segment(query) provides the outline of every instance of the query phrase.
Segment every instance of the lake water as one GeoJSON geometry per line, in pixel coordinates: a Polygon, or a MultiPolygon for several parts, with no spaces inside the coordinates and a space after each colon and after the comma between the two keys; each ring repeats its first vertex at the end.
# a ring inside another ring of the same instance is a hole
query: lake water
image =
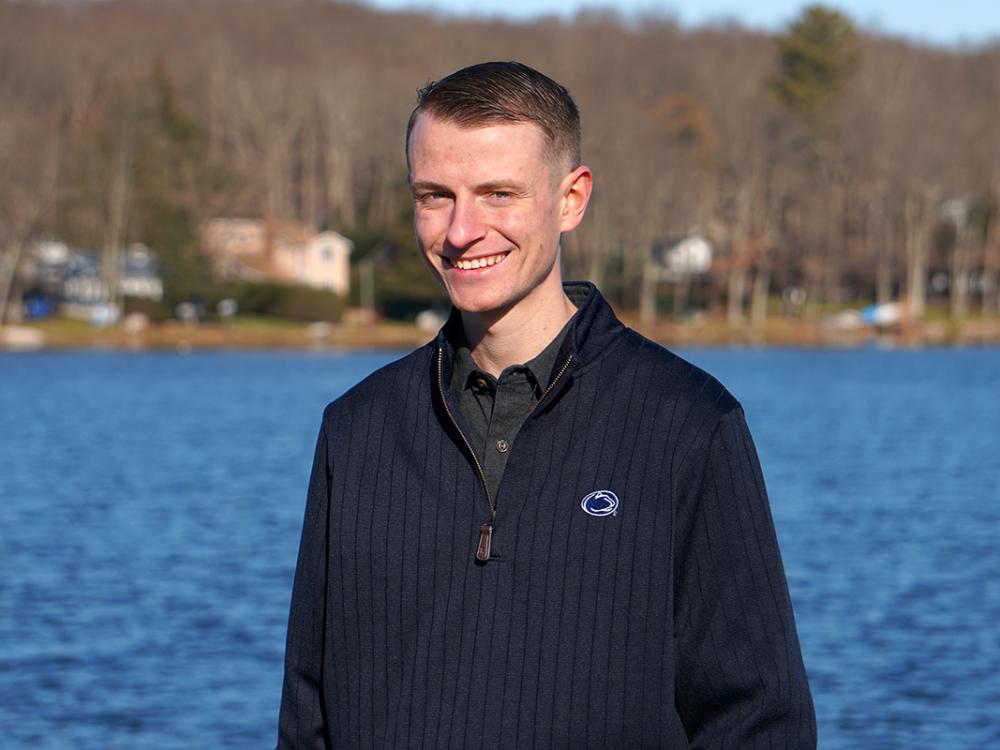
{"type": "MultiPolygon", "coordinates": [[[[312,448],[324,404],[395,354],[231,353],[192,354],[42,353],[0,356],[0,749],[130,749],[273,748],[289,594],[312,448]]],[[[822,749],[1000,748],[1000,349],[952,349],[919,351],[693,350],[683,354],[721,378],[744,404],[764,467],[817,709],[822,749]]]]}

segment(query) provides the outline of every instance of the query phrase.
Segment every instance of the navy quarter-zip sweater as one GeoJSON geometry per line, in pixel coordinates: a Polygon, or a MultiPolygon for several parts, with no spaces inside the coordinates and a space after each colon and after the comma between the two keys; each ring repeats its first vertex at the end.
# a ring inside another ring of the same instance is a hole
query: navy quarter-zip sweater
{"type": "Polygon", "coordinates": [[[761,472],[739,403],[714,378],[623,326],[594,287],[589,293],[559,355],[548,390],[519,431],[498,489],[490,560],[476,562],[481,526],[490,515],[487,492],[465,438],[458,404],[448,398],[453,353],[443,332],[432,342],[368,377],[326,408],[315,454],[291,605],[278,748],[815,748],[815,718],[761,472]],[[583,498],[602,489],[619,499],[613,514],[607,501],[585,503],[583,498]]]}

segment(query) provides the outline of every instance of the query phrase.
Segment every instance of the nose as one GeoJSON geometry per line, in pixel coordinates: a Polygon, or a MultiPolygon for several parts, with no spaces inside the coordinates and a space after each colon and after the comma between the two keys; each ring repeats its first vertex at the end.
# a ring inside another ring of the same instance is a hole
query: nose
{"type": "Polygon", "coordinates": [[[455,200],[446,238],[448,244],[457,249],[465,249],[483,237],[486,231],[481,209],[477,204],[474,198],[458,196],[455,200]]]}

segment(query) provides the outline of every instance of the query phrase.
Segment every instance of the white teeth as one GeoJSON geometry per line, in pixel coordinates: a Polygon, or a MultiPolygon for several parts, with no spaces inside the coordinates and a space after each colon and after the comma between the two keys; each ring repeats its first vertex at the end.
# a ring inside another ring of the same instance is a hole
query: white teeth
{"type": "Polygon", "coordinates": [[[460,259],[452,261],[452,265],[461,270],[471,270],[495,265],[503,260],[506,256],[506,253],[497,255],[467,260],[460,259]]]}

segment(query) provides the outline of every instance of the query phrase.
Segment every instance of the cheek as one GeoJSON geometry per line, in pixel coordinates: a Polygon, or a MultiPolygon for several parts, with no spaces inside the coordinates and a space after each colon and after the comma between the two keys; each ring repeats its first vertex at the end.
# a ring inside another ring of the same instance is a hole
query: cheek
{"type": "Polygon", "coordinates": [[[433,250],[441,233],[439,228],[440,222],[439,218],[432,214],[417,214],[414,219],[414,229],[417,240],[421,250],[426,253],[433,250]]]}
{"type": "MultiPolygon", "coordinates": [[[[529,216],[522,216],[514,230],[527,244],[535,254],[544,256],[550,252],[554,252],[558,245],[561,232],[558,217],[554,212],[550,211],[540,211],[529,216]]],[[[545,258],[537,258],[541,263],[545,258]]]]}
{"type": "Polygon", "coordinates": [[[420,256],[433,277],[440,283],[444,284],[443,274],[442,270],[438,268],[434,260],[437,256],[425,252],[421,252],[420,256]]]}
{"type": "Polygon", "coordinates": [[[533,245],[540,229],[536,216],[527,212],[515,210],[510,210],[505,212],[498,212],[491,217],[491,224],[502,234],[510,240],[520,245],[526,244],[533,245]]]}

